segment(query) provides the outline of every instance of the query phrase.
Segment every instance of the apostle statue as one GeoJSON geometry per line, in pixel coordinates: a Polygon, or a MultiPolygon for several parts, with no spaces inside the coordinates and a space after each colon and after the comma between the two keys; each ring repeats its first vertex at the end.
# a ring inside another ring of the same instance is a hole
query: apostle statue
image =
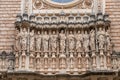
{"type": "Polygon", "coordinates": [[[41,51],[42,38],[42,36],[39,30],[38,33],[36,35],[36,47],[37,51],[41,51]]]}
{"type": "Polygon", "coordinates": [[[27,50],[27,47],[28,35],[26,28],[23,28],[23,31],[21,33],[21,42],[22,50],[27,50]]]}
{"type": "Polygon", "coordinates": [[[107,30],[106,33],[106,47],[109,51],[111,44],[111,39],[109,34],[109,30],[107,30]]]}
{"type": "Polygon", "coordinates": [[[57,42],[58,38],[55,31],[53,31],[51,36],[50,39],[51,51],[54,51],[52,52],[56,51],[57,47],[57,42]]]}
{"type": "Polygon", "coordinates": [[[103,49],[105,44],[105,32],[101,29],[103,28],[99,28],[99,30],[97,36],[99,47],[99,49],[103,49]]]}
{"type": "Polygon", "coordinates": [[[47,31],[45,31],[43,37],[43,51],[45,52],[49,50],[49,34],[48,36],[47,31]]]}
{"type": "Polygon", "coordinates": [[[35,38],[34,31],[33,29],[30,33],[30,49],[31,51],[34,50],[35,46],[35,38]]]}
{"type": "Polygon", "coordinates": [[[21,49],[21,39],[19,30],[16,30],[16,34],[14,35],[16,35],[15,40],[15,51],[20,51],[21,49]]]}
{"type": "Polygon", "coordinates": [[[83,43],[84,51],[87,52],[89,51],[89,36],[86,30],[83,37],[83,43]]]}
{"type": "Polygon", "coordinates": [[[80,31],[81,30],[79,30],[76,35],[75,37],[76,41],[76,51],[79,52],[81,51],[83,42],[83,37],[80,31]]]}
{"type": "Polygon", "coordinates": [[[95,50],[95,30],[92,29],[90,32],[90,46],[91,50],[95,50]]]}
{"type": "Polygon", "coordinates": [[[60,51],[63,52],[65,51],[66,43],[66,37],[63,30],[62,29],[59,35],[60,43],[60,51]]]}
{"type": "Polygon", "coordinates": [[[72,51],[74,50],[75,46],[75,39],[72,31],[71,30],[68,36],[68,40],[69,50],[72,51]]]}

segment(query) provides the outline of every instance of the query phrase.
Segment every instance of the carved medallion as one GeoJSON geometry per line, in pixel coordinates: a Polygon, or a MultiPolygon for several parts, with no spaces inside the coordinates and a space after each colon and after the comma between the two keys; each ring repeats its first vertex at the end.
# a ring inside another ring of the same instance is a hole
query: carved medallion
{"type": "Polygon", "coordinates": [[[33,7],[36,9],[41,9],[43,6],[43,4],[41,0],[35,0],[33,4],[33,7]]]}

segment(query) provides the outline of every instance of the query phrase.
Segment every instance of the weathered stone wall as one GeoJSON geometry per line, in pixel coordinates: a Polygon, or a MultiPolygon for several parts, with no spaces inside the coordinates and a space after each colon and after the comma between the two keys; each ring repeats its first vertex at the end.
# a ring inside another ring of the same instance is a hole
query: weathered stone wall
{"type": "Polygon", "coordinates": [[[14,43],[14,34],[15,28],[14,24],[16,17],[17,13],[20,13],[20,8],[21,0],[0,0],[0,52],[4,50],[10,51],[9,50],[11,49],[11,45],[15,44],[14,43]]]}
{"type": "Polygon", "coordinates": [[[106,14],[107,12],[110,16],[111,24],[111,33],[112,43],[116,44],[114,46],[116,47],[114,47],[116,51],[120,51],[120,0],[106,0],[106,14]]]}

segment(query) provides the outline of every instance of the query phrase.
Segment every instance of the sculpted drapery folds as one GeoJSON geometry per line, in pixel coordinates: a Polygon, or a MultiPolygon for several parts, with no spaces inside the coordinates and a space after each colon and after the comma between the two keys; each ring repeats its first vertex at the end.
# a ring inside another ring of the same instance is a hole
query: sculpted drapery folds
{"type": "Polygon", "coordinates": [[[57,46],[58,36],[57,36],[55,31],[53,31],[51,37],[50,36],[50,41],[51,51],[55,52],[57,48],[57,46]]]}
{"type": "Polygon", "coordinates": [[[90,32],[90,46],[91,50],[95,50],[95,30],[92,29],[90,32]]]}
{"type": "Polygon", "coordinates": [[[39,30],[38,33],[36,35],[36,49],[37,51],[41,51],[42,38],[42,36],[39,30]]]}
{"type": "Polygon", "coordinates": [[[20,51],[21,49],[21,38],[19,30],[16,30],[16,34],[14,35],[16,35],[15,40],[15,51],[20,51]]]}
{"type": "Polygon", "coordinates": [[[60,51],[63,52],[65,51],[66,43],[66,35],[65,35],[63,30],[62,29],[59,35],[60,43],[60,51]]]}
{"type": "Polygon", "coordinates": [[[83,37],[83,43],[84,51],[87,52],[89,51],[89,36],[86,30],[83,37]]]}
{"type": "Polygon", "coordinates": [[[26,28],[23,28],[23,31],[21,33],[21,42],[22,50],[27,50],[27,46],[28,34],[26,28]]]}
{"type": "Polygon", "coordinates": [[[49,34],[48,36],[47,31],[45,31],[43,37],[43,51],[45,52],[49,50],[49,34]]]}
{"type": "Polygon", "coordinates": [[[98,34],[97,38],[98,38],[99,49],[103,49],[105,45],[105,32],[101,29],[103,28],[99,28],[98,34]]]}
{"type": "Polygon", "coordinates": [[[74,35],[72,31],[71,30],[68,36],[68,41],[69,45],[68,43],[69,46],[69,50],[72,51],[74,50],[75,46],[75,40],[74,35]]]}
{"type": "Polygon", "coordinates": [[[30,33],[30,49],[31,51],[34,50],[35,46],[35,38],[34,31],[33,29],[30,33]]]}
{"type": "Polygon", "coordinates": [[[79,52],[81,51],[83,42],[83,37],[80,31],[78,31],[75,37],[76,41],[76,51],[79,52]]]}
{"type": "Polygon", "coordinates": [[[111,38],[109,34],[109,30],[107,30],[106,33],[106,46],[108,50],[110,49],[111,45],[111,38]]]}

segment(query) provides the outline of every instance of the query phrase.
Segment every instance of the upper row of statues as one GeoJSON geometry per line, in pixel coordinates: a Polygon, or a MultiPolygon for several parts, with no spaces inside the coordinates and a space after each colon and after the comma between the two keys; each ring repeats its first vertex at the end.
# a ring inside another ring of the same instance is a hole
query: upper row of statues
{"type": "Polygon", "coordinates": [[[26,28],[21,29],[20,31],[18,30],[16,30],[16,37],[15,50],[18,51],[28,50],[31,51],[37,51],[50,52],[48,51],[54,52],[58,52],[56,51],[63,52],[67,52],[65,51],[72,52],[80,52],[85,51],[83,52],[95,51],[98,46],[98,49],[105,49],[105,50],[109,49],[111,44],[110,39],[109,30],[106,30],[100,27],[97,32],[93,29],[89,30],[91,31],[86,30],[82,31],[83,30],[68,30],[68,31],[63,29],[59,31],[55,30],[47,31],[49,30],[40,31],[42,30],[36,31],[33,29],[29,32],[28,31],[26,28]]]}

